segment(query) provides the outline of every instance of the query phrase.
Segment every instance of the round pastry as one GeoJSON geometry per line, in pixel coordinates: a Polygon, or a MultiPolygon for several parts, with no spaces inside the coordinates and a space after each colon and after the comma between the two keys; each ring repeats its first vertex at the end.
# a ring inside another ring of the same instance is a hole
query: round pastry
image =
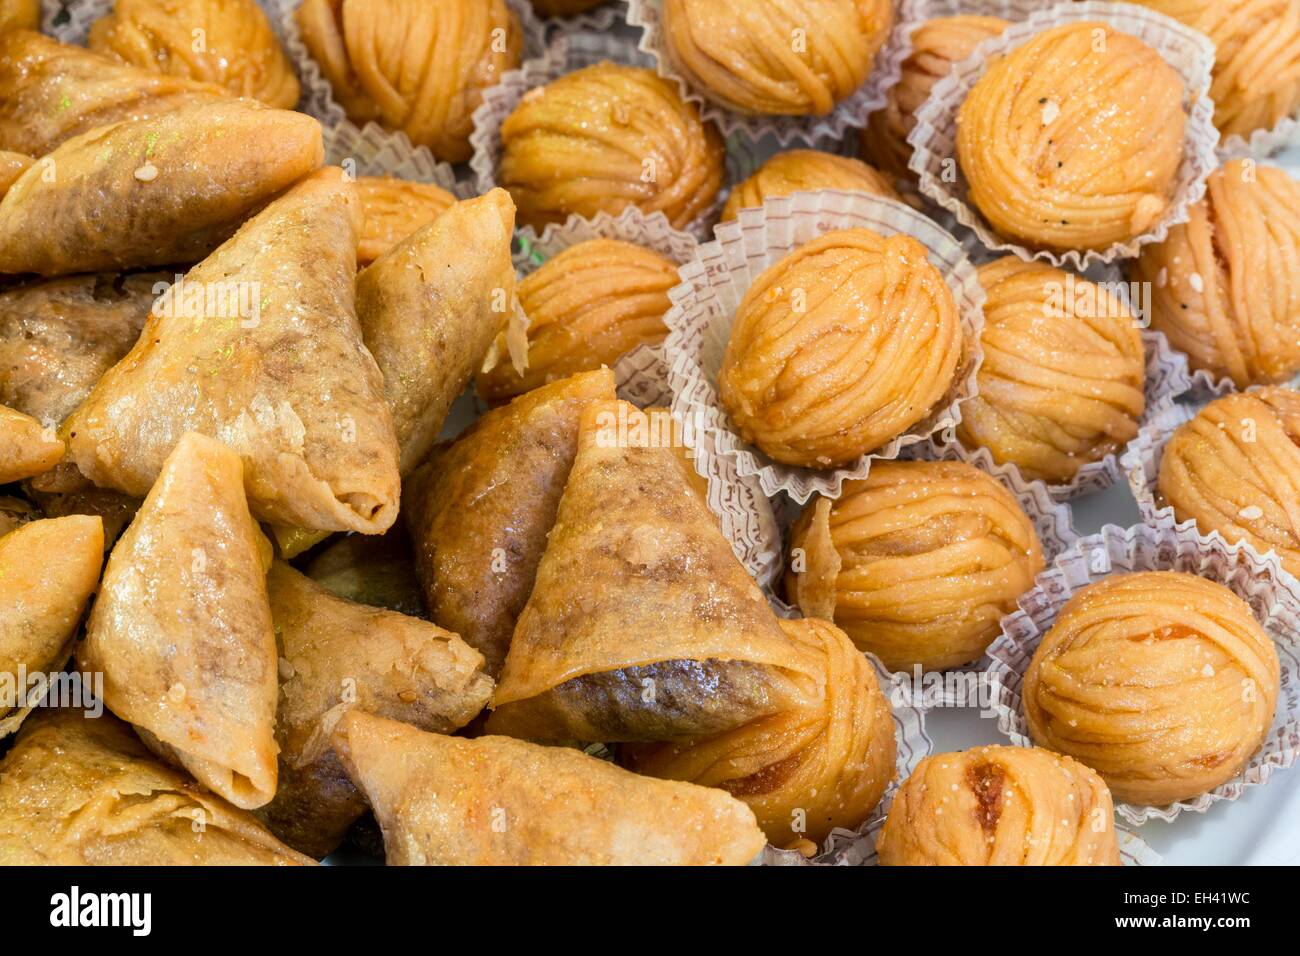
{"type": "Polygon", "coordinates": [[[946,865],[955,866],[1080,866],[1121,865],[1110,794],[1099,774],[1074,760],[1037,748],[987,746],[961,752],[932,755],[922,760],[898,791],[877,842],[879,864],[894,866],[946,865]]]}
{"type": "Polygon", "coordinates": [[[270,106],[291,109],[299,102],[299,82],[261,7],[253,0],[116,0],[111,12],[91,25],[87,42],[88,48],[145,69],[220,85],[235,95],[256,99],[270,106]]]}
{"type": "Polygon", "coordinates": [[[1300,2],[1296,0],[1136,0],[1143,5],[1174,18],[1208,36],[1216,46],[1216,60],[1210,94],[1215,106],[1215,123],[1225,138],[1234,134],[1247,138],[1257,129],[1270,128],[1300,108],[1300,2]]]}
{"type": "Polygon", "coordinates": [[[1300,370],[1300,185],[1282,170],[1237,159],[1210,174],[1205,197],[1191,207],[1189,222],[1171,227],[1165,242],[1144,247],[1133,269],[1133,278],[1150,289],[1152,327],[1164,333],[1174,347],[1186,353],[1192,368],[1231,378],[1238,387],[1287,380],[1300,370]]]}
{"type": "Polygon", "coordinates": [[[431,222],[457,201],[455,195],[438,186],[386,176],[358,177],[354,183],[361,201],[364,225],[357,247],[358,268],[363,267],[378,258],[423,226],[431,222]]]}
{"type": "Polygon", "coordinates": [[[36,31],[40,29],[41,7],[39,0],[0,0],[0,33],[9,30],[24,29],[36,31]]]}
{"type": "Polygon", "coordinates": [[[994,60],[968,94],[958,113],[957,156],[969,186],[969,200],[999,234],[1016,242],[1059,250],[1100,250],[1148,232],[1167,213],[1176,185],[1184,141],[1183,83],[1178,73],[1154,50],[1136,38],[1096,22],[1080,22],[1048,29],[994,60]]]}
{"type": "Polygon", "coordinates": [[[1246,541],[1262,552],[1275,549],[1289,572],[1300,573],[1300,392],[1276,386],[1226,396],[1210,403],[1173,433],[1162,454],[1158,475],[1158,493],[1163,502],[1173,507],[1177,520],[1194,519],[1202,534],[1217,531],[1229,542],[1246,541]]]}
{"type": "Polygon", "coordinates": [[[1225,586],[1188,573],[1160,571],[1113,575],[1080,590],[1067,602],[1036,650],[1023,680],[1023,705],[1031,737],[1038,744],[1081,761],[1100,773],[1116,799],[1137,804],[1161,806],[1209,792],[1237,775],[1260,745],[1270,726],[1279,689],[1279,661],[1272,640],[1255,619],[1249,606],[1225,586]]]}
{"type": "Polygon", "coordinates": [[[915,126],[915,112],[928,97],[934,85],[949,72],[955,64],[967,58],[983,40],[1001,33],[1009,22],[998,17],[971,15],[957,15],[926,20],[911,34],[912,52],[903,63],[899,81],[887,91],[885,105],[870,115],[868,125],[860,132],[863,155],[885,173],[915,178],[908,165],[913,150],[905,138],[915,126]]]}
{"type": "Polygon", "coordinates": [[[427,146],[437,158],[455,164],[471,157],[472,114],[481,102],[483,90],[499,82],[502,75],[520,64],[523,42],[521,25],[504,0],[343,0],[305,0],[295,14],[305,44],[349,118],[359,126],[374,120],[386,128],[405,132],[416,146],[427,146]]]}
{"type": "Polygon", "coordinates": [[[519,283],[517,290],[520,305],[529,319],[527,329],[528,370],[520,374],[509,359],[503,332],[496,354],[498,362],[477,377],[478,393],[494,403],[578,372],[613,365],[617,359],[638,346],[660,343],[668,333],[663,318],[669,307],[668,291],[678,283],[676,264],[657,253],[633,243],[610,239],[595,239],[576,244],[553,257],[519,283]]]}
{"type": "Polygon", "coordinates": [[[838,500],[819,498],[807,506],[790,533],[790,554],[785,581],[786,596],[806,614],[831,617],[862,650],[876,654],[890,670],[944,670],[978,659],[997,635],[1000,618],[1010,612],[1045,564],[1035,526],[1013,495],[993,477],[969,464],[951,461],[875,461],[866,479],[845,481],[838,500]]]}
{"type": "Polygon", "coordinates": [[[539,16],[546,17],[566,17],[573,16],[593,10],[605,0],[531,0],[532,7],[539,16]]]}
{"type": "Polygon", "coordinates": [[[864,227],[829,232],[802,246],[760,274],[739,304],[719,375],[720,398],[742,437],[780,463],[820,468],[842,465],[874,450],[925,418],[951,385],[962,352],[962,331],[952,293],[920,243],[902,233],[886,238],[864,227]]]}
{"type": "Polygon", "coordinates": [[[828,189],[862,192],[891,199],[899,198],[889,182],[876,170],[862,161],[811,149],[796,149],[775,154],[748,178],[733,187],[722,214],[722,221],[735,219],[740,209],[761,206],[767,198],[789,196],[795,192],[828,189]]]}
{"type": "Polygon", "coordinates": [[[662,26],[669,58],[695,89],[729,109],[745,114],[823,115],[858,89],[870,73],[877,53],[893,27],[893,0],[746,0],[742,5],[724,0],[664,0],[662,26]]]}
{"type": "Polygon", "coordinates": [[[1119,450],[1138,433],[1137,421],[1144,409],[1145,358],[1138,323],[1126,305],[1107,289],[1047,265],[1010,256],[978,268],[979,280],[986,293],[985,325],[981,335],[984,360],[977,374],[978,393],[962,405],[957,437],[969,447],[985,446],[998,463],[1014,463],[1026,477],[1059,484],[1071,481],[1082,464],[1099,460],[1119,450]]]}
{"type": "Polygon", "coordinates": [[[826,678],[826,695],[816,706],[782,711],[721,735],[694,743],[623,746],[620,754],[632,769],[644,774],[722,789],[748,804],[771,842],[779,847],[810,840],[820,844],[834,827],[854,828],[868,817],[895,776],[897,747],[892,713],[872,666],[840,629],[821,619],[781,620],[786,635],[820,662],[826,678]]]}
{"type": "Polygon", "coordinates": [[[714,125],[701,121],[697,108],[681,99],[674,85],[647,69],[603,62],[566,75],[528,93],[501,126],[502,154],[497,181],[514,197],[520,224],[538,228],[576,214],[589,218],[602,211],[615,215],[631,205],[647,213],[662,212],[676,229],[684,227],[711,207],[724,180],[724,145],[714,125]]]}

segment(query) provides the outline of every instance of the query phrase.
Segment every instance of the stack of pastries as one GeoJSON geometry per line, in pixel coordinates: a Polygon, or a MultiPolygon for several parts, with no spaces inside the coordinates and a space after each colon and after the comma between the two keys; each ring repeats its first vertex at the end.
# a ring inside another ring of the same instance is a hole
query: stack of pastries
{"type": "MultiPolygon", "coordinates": [[[[1265,739],[1278,699],[1279,657],[1248,607],[1219,584],[1171,571],[1117,576],[1079,592],[1061,611],[1025,674],[1024,707],[1035,745],[931,755],[907,771],[888,671],[941,672],[977,664],[1053,556],[1028,485],[1061,484],[1123,449],[1147,411],[1147,362],[1137,316],[1102,286],[1040,263],[984,256],[982,342],[969,342],[947,272],[916,237],[863,227],[822,230],[756,277],[735,308],[716,384],[729,427],[776,463],[818,474],[864,459],[927,418],[981,350],[978,386],[943,454],[885,461],[786,512],[785,573],[772,590],[751,577],[713,509],[733,493],[673,412],[623,401],[614,367],[634,350],[663,356],[680,268],[627,221],[673,230],[753,217],[766,201],[821,190],[887,210],[916,199],[907,137],[932,86],[1006,21],[978,15],[924,23],[887,103],[841,143],[797,143],[737,172],[711,110],[766,122],[826,115],[866,83],[900,13],[890,1],[834,0],[789,50],[803,3],[666,0],[660,14],[672,75],[628,62],[599,61],[535,87],[502,119],[495,189],[357,173],[351,157],[328,156],[320,119],[293,107],[324,83],[350,124],[375,124],[449,164],[468,162],[476,107],[524,55],[526,16],[514,0],[302,0],[283,23],[255,0],[117,0],[79,45],[38,33],[35,9],[7,4],[0,22],[0,687],[0,864],[314,864],[379,828],[390,865],[748,865],[775,848],[813,858],[830,842],[874,832],[881,864],[1118,864],[1112,800],[1160,805],[1201,795],[1236,777],[1265,739]],[[574,215],[607,229],[517,272],[518,229],[561,226],[574,215]],[[1047,288],[1087,289],[1047,303],[1047,288]]],[[[1116,30],[1096,55],[1074,28],[1049,30],[992,64],[961,107],[957,152],[975,204],[1003,235],[1051,249],[1095,250],[1144,232],[1167,211],[1182,154],[1182,82],[1155,50],[1116,30]]],[[[1237,163],[1219,169],[1189,219],[1130,265],[1154,287],[1151,322],[1199,368],[1243,386],[1281,382],[1300,368],[1290,177],[1237,163]]],[[[1295,393],[1277,384],[1210,404],[1169,445],[1159,486],[1180,517],[1300,563],[1295,393]],[[1229,425],[1247,415],[1259,438],[1239,442],[1229,425]]],[[[1225,131],[1264,127],[1292,108],[1293,89],[1236,84],[1242,53],[1226,47],[1215,77],[1225,131]]],[[[555,30],[597,2],[533,0],[555,30]]]]}

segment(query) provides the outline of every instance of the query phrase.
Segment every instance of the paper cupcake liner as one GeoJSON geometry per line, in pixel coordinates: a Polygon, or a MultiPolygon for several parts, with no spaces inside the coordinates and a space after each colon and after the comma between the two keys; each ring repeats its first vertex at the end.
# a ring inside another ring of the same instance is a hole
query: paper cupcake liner
{"type": "Polygon", "coordinates": [[[715,227],[716,240],[700,247],[697,257],[679,271],[683,281],[670,294],[674,304],[665,318],[670,330],[665,346],[670,368],[674,415],[699,431],[713,433],[715,454],[734,459],[739,475],[757,477],[765,494],[784,491],[802,505],[815,493],[838,498],[843,480],[867,476],[872,460],[897,458],[903,449],[960,422],[959,404],[976,393],[976,377],[981,360],[979,336],[983,326],[983,294],[972,266],[957,241],[929,219],[902,203],[860,193],[825,190],[766,200],[764,207],[742,210],[738,218],[715,227]],[[719,400],[717,378],[736,308],[756,276],[799,246],[827,231],[862,226],[884,235],[906,233],[928,247],[930,261],[942,272],[955,298],[962,323],[964,354],[952,387],[924,420],[847,467],[817,470],[776,463],[738,436],[719,400]]]}
{"type": "Polygon", "coordinates": [[[559,16],[540,19],[549,36],[559,33],[578,31],[595,32],[608,31],[625,22],[627,13],[627,0],[606,0],[601,5],[590,11],[572,16],[565,17],[559,16]]]}
{"type": "Polygon", "coordinates": [[[917,123],[907,138],[914,151],[908,166],[918,175],[921,192],[953,213],[962,224],[972,229],[987,248],[1013,252],[1026,260],[1039,259],[1083,271],[1096,262],[1108,263],[1135,256],[1143,245],[1164,240],[1171,226],[1188,221],[1189,207],[1204,195],[1206,178],[1218,165],[1218,132],[1213,123],[1213,105],[1208,96],[1215,46],[1202,34],[1152,10],[1137,5],[1089,0],[1041,8],[1041,4],[1029,2],[1027,16],[999,35],[983,41],[971,56],[954,66],[951,73],[937,83],[916,114],[917,123]],[[1190,98],[1183,156],[1171,205],[1154,229],[1101,251],[1075,249],[1060,253],[1033,249],[1002,239],[981,214],[966,201],[967,185],[956,156],[956,119],[962,102],[994,56],[1019,46],[1036,34],[1056,25],[1099,20],[1138,38],[1160,53],[1182,77],[1190,98]],[[956,182],[944,182],[943,173],[955,168],[956,182]]]}
{"type": "Polygon", "coordinates": [[[895,22],[889,36],[877,54],[873,67],[864,83],[853,94],[836,104],[830,113],[823,116],[794,117],[788,116],[756,116],[737,113],[713,101],[686,80],[672,59],[662,25],[662,0],[629,0],[628,23],[641,28],[640,49],[650,56],[659,75],[676,83],[684,99],[697,105],[703,117],[714,121],[727,137],[737,134],[753,142],[769,137],[784,147],[794,144],[814,145],[842,139],[848,129],[863,127],[867,115],[885,104],[887,90],[899,81],[902,63],[911,52],[910,36],[918,19],[913,8],[914,0],[895,1],[895,22]]]}
{"type": "Polygon", "coordinates": [[[1285,117],[1274,126],[1253,131],[1249,137],[1234,134],[1221,141],[1218,151],[1221,162],[1227,162],[1234,159],[1253,157],[1259,159],[1269,158],[1288,148],[1300,145],[1300,113],[1285,117]]]}
{"type": "Polygon", "coordinates": [[[390,176],[410,181],[434,184],[452,193],[459,199],[468,199],[475,195],[472,184],[457,180],[453,167],[446,163],[435,160],[428,150],[416,150],[404,135],[394,135],[372,123],[360,130],[349,124],[344,126],[322,128],[325,163],[342,167],[349,176],[390,176]]]}
{"type": "Polygon", "coordinates": [[[1116,813],[1134,827],[1154,818],[1172,822],[1181,812],[1204,812],[1217,802],[1235,800],[1249,787],[1265,784],[1276,769],[1294,766],[1300,749],[1300,582],[1285,572],[1275,554],[1261,555],[1246,543],[1228,544],[1219,534],[1201,535],[1164,517],[1125,529],[1107,524],[1100,533],[1083,538],[1039,575],[1035,587],[1018,601],[1020,609],[1002,620],[1002,633],[989,650],[990,664],[986,672],[992,685],[999,729],[1017,746],[1033,746],[1023,714],[1021,695],[1023,679],[1036,648],[1068,599],[1079,589],[1115,573],[1149,570],[1174,570],[1192,573],[1223,584],[1245,600],[1275,643],[1281,667],[1280,691],[1273,723],[1262,746],[1237,777],[1206,794],[1158,808],[1117,802],[1116,813]]]}

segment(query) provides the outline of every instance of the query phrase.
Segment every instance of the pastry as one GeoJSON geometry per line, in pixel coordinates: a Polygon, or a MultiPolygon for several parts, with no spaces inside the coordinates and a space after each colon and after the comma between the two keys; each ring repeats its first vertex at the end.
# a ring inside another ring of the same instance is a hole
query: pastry
{"type": "Polygon", "coordinates": [[[1044,568],[1044,556],[1033,522],[1013,495],[995,478],[967,463],[948,461],[878,461],[865,479],[845,481],[839,499],[817,498],[806,507],[790,533],[791,553],[785,580],[786,596],[806,614],[833,619],[861,649],[876,654],[890,670],[942,670],[977,661],[998,633],[999,619],[1014,609],[1017,598],[1032,586],[1035,575],[1044,568]]]}
{"type": "Polygon", "coordinates": [[[1283,170],[1248,160],[1235,160],[1210,174],[1205,197],[1190,208],[1189,222],[1173,226],[1164,242],[1144,247],[1133,268],[1133,278],[1150,290],[1152,327],[1164,333],[1174,347],[1187,354],[1191,367],[1233,380],[1237,387],[1288,380],[1300,370],[1300,280],[1296,274],[1300,255],[1300,185],[1283,170]]]}
{"type": "Polygon", "coordinates": [[[1060,250],[1102,250],[1149,232],[1169,211],[1182,158],[1186,119],[1182,105],[1184,86],[1178,73],[1153,49],[1137,38],[1097,22],[1076,22],[1048,29],[993,60],[961,104],[957,120],[956,153],[969,187],[968,199],[1002,237],[1036,248],[1060,250]]]}
{"type": "Polygon", "coordinates": [[[0,33],[16,30],[39,30],[41,17],[41,7],[40,0],[0,0],[0,33]]]}
{"type": "Polygon", "coordinates": [[[640,346],[658,345],[668,334],[663,318],[670,305],[667,292],[678,283],[677,265],[661,255],[634,243],[611,239],[595,239],[578,243],[550,258],[518,285],[519,304],[527,316],[527,368],[522,374],[516,371],[507,353],[504,332],[499,339],[496,364],[477,376],[477,391],[486,399],[497,402],[575,373],[613,365],[620,357],[640,346]]]}
{"type": "Polygon", "coordinates": [[[32,417],[0,404],[0,485],[41,474],[57,466],[64,455],[65,444],[57,438],[52,427],[44,425],[32,417]]]}
{"type": "Polygon", "coordinates": [[[1097,773],[1075,760],[1038,748],[987,746],[960,752],[932,755],[922,760],[897,793],[877,842],[879,863],[889,866],[1118,866],[1120,861],[1110,793],[1097,773]]]}
{"type": "Polygon", "coordinates": [[[1015,464],[1024,476],[1057,484],[1071,481],[1081,466],[1118,452],[1137,434],[1138,420],[1144,410],[1145,359],[1139,319],[1109,289],[1050,266],[1009,256],[979,267],[977,276],[986,294],[981,342],[984,360],[977,374],[977,394],[962,405],[957,437],[969,448],[986,447],[996,462],[1015,464]]]}
{"type": "Polygon", "coordinates": [[[719,375],[721,401],[741,436],[777,462],[820,469],[846,464],[880,447],[926,417],[951,386],[962,352],[962,330],[953,296],[939,271],[928,261],[925,247],[907,235],[882,236],[864,227],[829,232],[795,250],[759,275],[738,306],[719,375]]]}
{"type": "Polygon", "coordinates": [[[340,537],[313,555],[304,568],[306,575],[334,594],[354,602],[387,609],[412,617],[426,618],[422,593],[412,562],[413,547],[404,522],[400,521],[382,535],[349,535],[340,537]]]}
{"type": "Polygon", "coordinates": [[[736,218],[742,208],[761,207],[766,199],[789,196],[796,192],[829,189],[861,192],[890,199],[900,198],[889,183],[876,169],[859,160],[810,149],[797,149],[779,152],[766,161],[755,173],[733,187],[724,207],[721,220],[726,221],[736,218]]]}
{"type": "Polygon", "coordinates": [[[26,170],[31,166],[34,161],[31,157],[22,153],[0,150],[0,196],[1,198],[26,170]]]}
{"type": "Polygon", "coordinates": [[[367,266],[438,216],[458,200],[453,194],[436,185],[383,176],[357,178],[355,182],[362,206],[364,226],[358,243],[357,258],[359,267],[367,266]]]}
{"type": "Polygon", "coordinates": [[[1036,743],[1088,765],[1100,774],[1117,800],[1159,807],[1206,793],[1237,776],[1262,742],[1272,722],[1279,689],[1279,661],[1272,640],[1255,619],[1249,606],[1224,585],[1186,573],[1160,571],[1113,575],[1079,590],[1063,607],[1036,650],[1023,680],[1022,699],[1030,734],[1036,743]]]}
{"type": "Polygon", "coordinates": [[[519,222],[539,230],[549,223],[563,223],[571,213],[590,218],[603,211],[614,216],[631,205],[647,213],[662,212],[674,228],[683,228],[711,208],[724,180],[724,144],[714,125],[702,121],[695,106],[682,100],[675,86],[649,69],[603,62],[567,74],[527,94],[501,125],[502,152],[496,181],[511,192],[519,211],[519,222]]]}
{"type": "Polygon", "coordinates": [[[104,550],[109,551],[134,517],[141,503],[140,499],[133,498],[108,489],[98,488],[88,482],[83,486],[63,491],[46,492],[32,487],[32,481],[25,486],[27,492],[45,517],[56,518],[78,515],[95,517],[101,521],[104,550]]]}

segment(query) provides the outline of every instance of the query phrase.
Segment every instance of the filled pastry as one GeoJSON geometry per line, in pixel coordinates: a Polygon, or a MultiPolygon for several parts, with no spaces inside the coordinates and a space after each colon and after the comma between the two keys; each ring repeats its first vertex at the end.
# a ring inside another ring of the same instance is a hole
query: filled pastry
{"type": "Polygon", "coordinates": [[[39,30],[41,14],[41,6],[39,0],[0,0],[0,33],[16,30],[39,30]]]}
{"type": "Polygon", "coordinates": [[[227,89],[231,95],[256,99],[268,106],[291,109],[299,102],[299,82],[262,9],[255,0],[114,0],[112,12],[92,24],[86,44],[91,49],[144,69],[211,83],[227,89]]]}
{"type": "Polygon", "coordinates": [[[538,740],[627,741],[674,741],[721,733],[789,707],[812,704],[822,696],[824,676],[813,656],[785,635],[756,584],[736,558],[712,513],[690,483],[681,454],[654,443],[647,416],[626,402],[593,402],[581,412],[577,454],[527,603],[520,613],[492,705],[488,731],[538,740]]]}
{"type": "Polygon", "coordinates": [[[413,617],[426,617],[423,598],[412,560],[413,547],[404,522],[400,521],[382,535],[351,535],[340,537],[312,555],[304,569],[307,576],[334,594],[354,602],[388,609],[413,617]]]}
{"type": "Polygon", "coordinates": [[[889,866],[1120,866],[1110,791],[1096,772],[1075,760],[1038,748],[986,746],[960,752],[933,755],[923,759],[898,791],[876,844],[880,863],[889,866]]]}
{"type": "Polygon", "coordinates": [[[954,298],[941,273],[928,261],[925,246],[904,234],[884,237],[864,227],[829,232],[801,246],[758,276],[738,306],[719,375],[721,401],[741,436],[777,462],[820,469],[845,464],[883,445],[926,417],[951,386],[962,352],[962,332],[954,298]]]}
{"type": "Polygon", "coordinates": [[[102,523],[104,550],[109,551],[137,512],[142,501],[112,490],[98,488],[88,482],[81,486],[62,491],[43,491],[34,486],[39,478],[25,483],[24,490],[46,518],[56,518],[75,516],[91,516],[99,519],[102,523]]]}
{"type": "Polygon", "coordinates": [[[1010,612],[1045,564],[1035,525],[1012,494],[993,477],[971,465],[952,461],[875,461],[867,478],[845,482],[839,499],[818,498],[808,504],[791,531],[785,595],[807,615],[833,619],[861,649],[876,654],[890,670],[938,670],[956,667],[978,659],[998,633],[1000,617],[1010,612]]]}
{"type": "Polygon", "coordinates": [[[357,177],[355,182],[362,206],[364,224],[357,248],[358,267],[365,267],[398,245],[401,241],[432,221],[457,201],[453,194],[436,185],[405,180],[387,176],[357,177]]]}
{"type": "Polygon", "coordinates": [[[52,428],[44,425],[32,417],[0,404],[0,485],[43,474],[58,465],[64,454],[65,445],[55,434],[52,428]]]}
{"type": "Polygon", "coordinates": [[[1135,37],[1098,22],[1076,22],[1048,29],[993,60],[959,108],[956,143],[957,157],[969,187],[969,199],[1002,237],[1037,248],[1060,250],[1102,250],[1149,232],[1162,218],[1170,206],[1182,157],[1186,118],[1182,105],[1184,89],[1180,75],[1153,49],[1135,37]]]}
{"type": "Polygon", "coordinates": [[[766,842],[748,807],[719,790],[640,776],[567,747],[548,747],[492,735],[471,740],[426,732],[354,709],[340,719],[333,736],[335,749],[348,773],[365,794],[381,825],[389,865],[746,865],[757,856],[766,842]]]}
{"type": "Polygon", "coordinates": [[[761,206],[769,198],[789,196],[798,191],[829,189],[861,192],[890,199],[898,199],[897,194],[886,178],[875,169],[860,160],[811,149],[797,149],[776,153],[746,179],[732,187],[721,216],[722,221],[735,219],[741,209],[761,206]]]}
{"type": "Polygon", "coordinates": [[[1187,573],[1161,571],[1113,575],[1080,590],[1067,602],[1036,650],[1024,679],[1022,697],[1030,734],[1037,744],[1080,761],[1098,771],[1117,800],[1159,806],[1207,793],[1236,776],[1259,747],[1272,722],[1279,689],[1279,660],[1271,638],[1256,621],[1249,606],[1225,586],[1187,573]]]}
{"type": "Polygon", "coordinates": [[[504,0],[350,0],[304,0],[295,13],[302,38],[349,118],[360,127],[373,120],[386,128],[404,132],[416,146],[427,146],[437,158],[454,164],[469,160],[473,113],[481,102],[483,90],[499,82],[504,73],[519,66],[523,47],[522,27],[504,0]]]}
{"type": "Polygon", "coordinates": [[[0,150],[0,198],[34,162],[33,158],[22,153],[5,150],[0,150]]]}
{"type": "Polygon", "coordinates": [[[1071,481],[1081,466],[1118,452],[1137,434],[1137,422],[1144,409],[1145,358],[1139,322],[1127,305],[1105,287],[1041,263],[1009,256],[979,267],[977,276],[987,296],[984,308],[985,324],[981,334],[984,359],[977,376],[978,393],[962,405],[957,435],[968,448],[987,447],[996,462],[1015,464],[1024,476],[1057,484],[1071,481]]]}
{"type": "Polygon", "coordinates": [[[724,143],[713,124],[701,120],[696,107],[683,101],[673,83],[644,68],[603,62],[565,75],[527,94],[501,125],[502,153],[496,181],[511,192],[519,211],[519,223],[540,229],[549,223],[563,223],[571,213],[590,218],[603,211],[615,216],[630,205],[647,213],[662,212],[674,228],[683,228],[711,208],[724,181],[724,143]]]}
{"type": "Polygon", "coordinates": [[[669,307],[668,291],[679,282],[676,265],[660,254],[632,243],[613,239],[593,239],[575,244],[547,261],[518,284],[519,303],[527,317],[527,369],[518,373],[508,353],[503,332],[495,352],[497,364],[477,375],[477,391],[489,401],[500,401],[578,372],[609,366],[638,346],[659,344],[668,333],[663,318],[669,307]]]}

